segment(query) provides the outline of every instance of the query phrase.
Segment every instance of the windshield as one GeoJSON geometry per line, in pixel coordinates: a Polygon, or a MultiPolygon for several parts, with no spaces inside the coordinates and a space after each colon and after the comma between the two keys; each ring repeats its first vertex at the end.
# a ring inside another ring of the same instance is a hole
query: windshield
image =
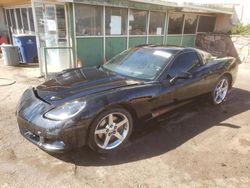
{"type": "Polygon", "coordinates": [[[163,50],[159,49],[149,48],[134,48],[123,52],[116,56],[105,64],[103,67],[110,70],[123,75],[139,79],[151,80],[155,79],[169,61],[172,54],[163,50]]]}

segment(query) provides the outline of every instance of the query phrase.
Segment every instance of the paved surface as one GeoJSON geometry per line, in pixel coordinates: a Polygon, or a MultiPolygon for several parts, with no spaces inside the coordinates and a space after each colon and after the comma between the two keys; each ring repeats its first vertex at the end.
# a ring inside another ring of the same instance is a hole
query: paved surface
{"type": "Polygon", "coordinates": [[[250,64],[244,64],[240,66],[238,79],[226,102],[220,107],[212,106],[204,100],[188,106],[170,115],[159,118],[157,122],[153,122],[144,129],[133,133],[132,137],[125,149],[110,155],[97,155],[88,148],[84,148],[80,151],[53,156],[41,150],[23,138],[19,133],[15,117],[15,108],[18,100],[23,91],[30,85],[34,86],[44,81],[37,78],[39,71],[37,67],[5,67],[0,61],[0,77],[6,77],[14,79],[16,83],[10,86],[0,87],[0,187],[108,187],[223,187],[250,187],[250,64]]]}

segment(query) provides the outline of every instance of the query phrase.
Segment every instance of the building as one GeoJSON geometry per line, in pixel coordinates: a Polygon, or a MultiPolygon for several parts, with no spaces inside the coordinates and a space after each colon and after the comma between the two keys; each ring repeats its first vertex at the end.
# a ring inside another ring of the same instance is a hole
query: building
{"type": "Polygon", "coordinates": [[[4,14],[5,31],[10,37],[14,35],[27,34],[36,35],[41,74],[47,74],[60,71],[67,68],[75,67],[81,64],[84,66],[92,66],[100,64],[126,49],[142,44],[160,44],[184,46],[194,46],[197,33],[219,31],[223,23],[225,28],[230,21],[233,11],[233,7],[216,6],[208,5],[199,5],[191,3],[185,3],[179,4],[175,2],[169,2],[161,0],[56,0],[13,0],[2,0],[0,3],[0,14],[4,14]]]}

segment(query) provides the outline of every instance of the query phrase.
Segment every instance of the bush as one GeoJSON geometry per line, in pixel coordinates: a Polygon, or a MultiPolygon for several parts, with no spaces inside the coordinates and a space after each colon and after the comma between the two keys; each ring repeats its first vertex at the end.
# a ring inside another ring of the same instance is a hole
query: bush
{"type": "Polygon", "coordinates": [[[238,24],[238,25],[232,28],[230,32],[232,34],[237,34],[246,35],[250,35],[250,24],[244,26],[243,24],[238,24]]]}

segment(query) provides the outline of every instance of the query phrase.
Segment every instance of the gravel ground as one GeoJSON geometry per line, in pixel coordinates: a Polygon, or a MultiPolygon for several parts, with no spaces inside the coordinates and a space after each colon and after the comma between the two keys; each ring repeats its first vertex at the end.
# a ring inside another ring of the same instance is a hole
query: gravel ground
{"type": "MultiPolygon", "coordinates": [[[[134,132],[130,141],[123,150],[109,155],[97,155],[86,147],[81,150],[59,155],[51,155],[41,150],[26,140],[19,134],[15,114],[16,105],[20,96],[27,87],[37,85],[44,80],[38,78],[39,70],[36,66],[6,67],[0,60],[0,77],[9,78],[16,81],[14,85],[0,87],[0,187],[109,187],[228,187],[250,187],[250,64],[244,64],[240,65],[237,81],[230,93],[227,101],[220,107],[213,106],[204,100],[184,107],[180,110],[164,116],[146,125],[144,129],[134,132]]],[[[0,84],[6,81],[0,79],[0,84]]]]}

